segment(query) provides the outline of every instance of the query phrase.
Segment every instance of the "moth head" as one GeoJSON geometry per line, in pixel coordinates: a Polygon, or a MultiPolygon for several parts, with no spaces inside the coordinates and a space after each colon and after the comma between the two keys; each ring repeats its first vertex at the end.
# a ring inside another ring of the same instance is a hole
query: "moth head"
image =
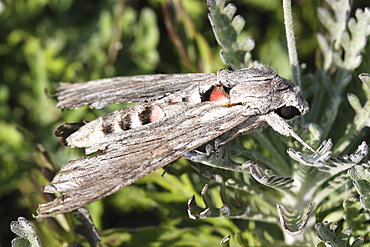
{"type": "Polygon", "coordinates": [[[281,77],[272,69],[261,64],[257,64],[249,68],[234,71],[228,70],[220,70],[217,74],[217,79],[219,84],[228,89],[229,97],[230,102],[237,104],[241,103],[247,105],[260,114],[267,114],[268,112],[275,111],[284,119],[288,120],[300,115],[303,115],[308,112],[309,106],[302,96],[299,87],[294,83],[281,77]]]}

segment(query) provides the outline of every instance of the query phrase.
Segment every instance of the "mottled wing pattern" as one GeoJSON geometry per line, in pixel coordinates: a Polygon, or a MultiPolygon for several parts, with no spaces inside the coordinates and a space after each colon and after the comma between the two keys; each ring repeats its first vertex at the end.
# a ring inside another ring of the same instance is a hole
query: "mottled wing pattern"
{"type": "Polygon", "coordinates": [[[64,144],[74,147],[83,147],[88,155],[100,151],[96,156],[90,156],[68,162],[56,175],[50,185],[45,186],[45,193],[61,193],[60,197],[51,202],[38,206],[38,217],[47,217],[73,210],[116,192],[153,171],[179,158],[186,152],[190,151],[227,132],[229,140],[240,134],[255,130],[268,125],[281,134],[294,137],[305,146],[315,153],[294,131],[286,121],[307,112],[309,108],[303,98],[297,85],[279,76],[270,68],[260,65],[235,71],[221,70],[215,74],[187,74],[135,76],[112,78],[75,84],[62,84],[56,95],[59,101],[58,108],[77,108],[84,105],[89,105],[93,108],[99,108],[112,104],[126,102],[142,102],[114,112],[87,123],[64,125],[57,129],[56,134],[64,144]]]}
{"type": "Polygon", "coordinates": [[[252,127],[258,117],[241,117],[246,110],[246,105],[235,105],[228,107],[207,102],[196,104],[181,104],[183,107],[178,107],[174,115],[166,117],[158,121],[127,131],[108,135],[99,142],[93,145],[102,147],[103,153],[97,155],[70,161],[60,170],[51,183],[45,187],[45,192],[50,193],[62,192],[62,196],[48,203],[40,205],[37,211],[40,214],[36,217],[47,217],[73,210],[111,194],[134,182],[157,169],[179,158],[183,153],[192,150],[250,119],[252,127]]]}
{"type": "Polygon", "coordinates": [[[79,83],[61,83],[57,93],[55,95],[58,99],[57,107],[75,109],[85,105],[90,105],[91,108],[102,108],[112,104],[134,102],[146,102],[159,100],[168,95],[204,81],[211,78],[215,78],[216,74],[196,73],[190,74],[167,74],[149,75],[129,76],[117,77],[79,83]]]}

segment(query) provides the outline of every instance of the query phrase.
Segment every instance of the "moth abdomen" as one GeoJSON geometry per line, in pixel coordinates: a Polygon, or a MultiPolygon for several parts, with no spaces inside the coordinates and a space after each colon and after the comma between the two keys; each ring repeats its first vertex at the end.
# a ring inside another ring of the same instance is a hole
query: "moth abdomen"
{"type": "Polygon", "coordinates": [[[195,104],[208,101],[217,102],[230,102],[230,88],[226,86],[219,84],[217,85],[210,85],[205,89],[201,89],[197,87],[192,88],[192,91],[187,94],[184,96],[177,96],[169,98],[169,101],[165,102],[168,103],[191,103],[195,104]]]}
{"type": "Polygon", "coordinates": [[[114,133],[114,127],[112,123],[105,123],[107,124],[103,125],[103,132],[106,134],[114,133]]]}
{"type": "Polygon", "coordinates": [[[118,121],[118,123],[121,129],[123,130],[127,130],[131,129],[131,117],[130,115],[126,115],[118,121]]]}
{"type": "Polygon", "coordinates": [[[122,109],[118,111],[101,117],[101,122],[102,126],[101,130],[106,134],[116,133],[136,128],[162,119],[165,115],[161,107],[157,105],[143,105],[137,104],[139,105],[132,106],[131,109],[122,109]]]}
{"type": "Polygon", "coordinates": [[[78,123],[67,123],[60,126],[55,130],[54,135],[60,138],[60,143],[65,146],[67,146],[67,142],[66,139],[71,135],[77,131],[84,125],[88,122],[86,121],[78,123]]]}
{"type": "Polygon", "coordinates": [[[223,85],[217,85],[209,88],[202,96],[202,101],[224,102],[230,102],[230,96],[229,94],[230,90],[231,89],[223,85]]]}
{"type": "Polygon", "coordinates": [[[199,88],[195,87],[187,93],[186,93],[183,95],[171,95],[167,101],[166,100],[163,102],[168,103],[183,103],[187,102],[190,103],[194,103],[194,104],[202,102],[201,96],[199,92],[199,88]],[[171,97],[172,96],[174,97],[171,97]]]}
{"type": "Polygon", "coordinates": [[[139,121],[140,121],[142,125],[147,124],[151,122],[150,117],[151,119],[152,109],[151,111],[152,107],[153,106],[146,106],[144,110],[139,113],[138,114],[139,121]]]}
{"type": "MultiPolygon", "coordinates": [[[[73,132],[70,131],[68,136],[64,135],[63,140],[64,142],[73,147],[87,147],[101,141],[102,139],[111,134],[116,134],[143,126],[159,120],[166,115],[160,106],[152,104],[137,104],[100,117],[83,126],[79,126],[72,130],[73,132]]],[[[66,126],[70,126],[67,123],[66,126]]]]}

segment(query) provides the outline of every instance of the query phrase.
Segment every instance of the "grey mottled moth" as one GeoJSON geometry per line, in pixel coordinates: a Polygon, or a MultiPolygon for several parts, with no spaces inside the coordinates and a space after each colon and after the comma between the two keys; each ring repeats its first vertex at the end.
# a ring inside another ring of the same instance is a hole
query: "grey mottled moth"
{"type": "Polygon", "coordinates": [[[131,106],[100,117],[88,123],[62,125],[56,131],[56,135],[60,137],[62,143],[72,147],[85,148],[86,154],[98,152],[96,156],[90,156],[71,161],[62,167],[50,184],[45,186],[44,193],[61,193],[61,196],[48,203],[39,205],[37,217],[47,217],[71,211],[114,193],[159,168],[179,158],[185,153],[227,132],[232,133],[230,139],[240,134],[262,129],[266,125],[283,135],[292,136],[309,149],[314,152],[293,130],[286,120],[305,114],[309,109],[308,104],[303,98],[297,85],[281,77],[272,69],[257,63],[254,67],[232,71],[224,69],[214,74],[199,73],[187,74],[128,76],[71,84],[67,83],[61,84],[56,95],[59,101],[57,106],[63,108],[77,108],[87,104],[94,108],[101,108],[111,104],[126,102],[139,102],[131,106]]]}

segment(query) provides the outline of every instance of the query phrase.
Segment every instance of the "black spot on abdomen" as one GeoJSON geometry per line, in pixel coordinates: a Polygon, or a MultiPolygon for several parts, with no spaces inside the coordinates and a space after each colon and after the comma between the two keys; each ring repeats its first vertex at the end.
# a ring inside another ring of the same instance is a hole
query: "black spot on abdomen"
{"type": "Polygon", "coordinates": [[[144,110],[138,114],[138,116],[140,121],[143,125],[146,124],[150,123],[152,121],[150,121],[152,113],[152,107],[150,106],[146,106],[144,110]]]}

